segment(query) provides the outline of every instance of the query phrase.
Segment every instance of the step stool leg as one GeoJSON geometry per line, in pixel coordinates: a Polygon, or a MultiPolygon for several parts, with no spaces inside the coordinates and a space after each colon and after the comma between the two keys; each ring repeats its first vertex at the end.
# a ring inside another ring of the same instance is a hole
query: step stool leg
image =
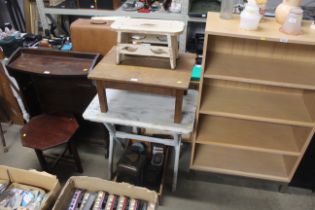
{"type": "Polygon", "coordinates": [[[119,64],[121,61],[120,46],[120,45],[122,41],[122,32],[118,32],[117,35],[117,40],[116,55],[116,64],[119,64]]]}
{"type": "Polygon", "coordinates": [[[169,35],[167,35],[168,45],[170,57],[170,61],[171,69],[175,69],[176,65],[176,48],[175,44],[176,45],[174,41],[173,36],[169,35]]]}

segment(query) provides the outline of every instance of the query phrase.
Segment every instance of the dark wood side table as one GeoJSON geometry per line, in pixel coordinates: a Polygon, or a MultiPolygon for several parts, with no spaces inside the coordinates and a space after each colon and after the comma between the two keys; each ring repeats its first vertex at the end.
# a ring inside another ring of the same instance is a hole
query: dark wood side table
{"type": "Polygon", "coordinates": [[[88,78],[96,81],[97,90],[99,98],[101,112],[107,112],[108,109],[105,89],[108,88],[120,89],[134,91],[173,96],[175,97],[175,108],[174,123],[181,123],[182,113],[182,109],[183,95],[190,85],[191,72],[194,62],[193,54],[183,54],[179,56],[179,58],[176,70],[170,70],[168,65],[162,59],[156,58],[151,58],[145,59],[133,56],[131,57],[126,56],[123,62],[117,66],[115,62],[116,48],[114,47],[99,63],[88,76],[88,78]]]}
{"type": "Polygon", "coordinates": [[[71,52],[63,52],[54,50],[40,49],[27,49],[21,48],[15,52],[8,62],[7,67],[10,74],[17,80],[24,104],[31,117],[30,121],[22,128],[22,142],[23,146],[35,149],[35,151],[43,169],[47,169],[43,156],[43,151],[61,144],[68,144],[67,148],[72,153],[77,164],[78,171],[82,171],[81,165],[73,140],[69,140],[77,130],[79,125],[83,124],[82,114],[86,106],[95,95],[96,91],[91,81],[87,79],[88,70],[91,70],[99,59],[99,54],[71,52]],[[70,118],[64,117],[69,115],[74,116],[70,118]]]}
{"type": "Polygon", "coordinates": [[[72,52],[64,52],[46,49],[32,49],[20,48],[10,59],[7,65],[7,68],[11,76],[12,76],[16,79],[19,86],[23,101],[31,117],[44,113],[72,113],[79,119],[85,108],[95,95],[96,91],[91,81],[87,79],[88,71],[94,67],[99,58],[98,54],[72,52]]]}

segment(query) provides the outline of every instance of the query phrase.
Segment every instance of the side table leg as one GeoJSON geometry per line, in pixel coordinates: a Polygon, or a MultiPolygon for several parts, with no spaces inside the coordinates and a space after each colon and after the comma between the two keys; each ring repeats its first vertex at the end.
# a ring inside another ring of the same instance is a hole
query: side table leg
{"type": "Polygon", "coordinates": [[[178,174],[179,162],[180,153],[181,139],[181,134],[175,134],[174,139],[175,143],[174,150],[175,148],[175,153],[174,168],[173,177],[172,190],[173,192],[176,191],[177,181],[178,174]]]}
{"type": "Polygon", "coordinates": [[[176,90],[175,108],[174,122],[176,123],[180,123],[182,119],[182,111],[183,99],[184,91],[180,90],[176,90]]]}
{"type": "Polygon", "coordinates": [[[107,112],[108,108],[106,95],[105,86],[103,81],[96,81],[96,86],[99,99],[100,108],[101,112],[107,112]]]}
{"type": "Polygon", "coordinates": [[[109,132],[109,149],[108,153],[109,151],[108,164],[108,178],[110,181],[112,177],[112,173],[113,167],[112,169],[113,159],[114,146],[115,132],[116,132],[114,126],[110,124],[105,123],[104,125],[105,125],[109,132]]]}
{"type": "Polygon", "coordinates": [[[48,168],[45,157],[44,156],[42,151],[37,149],[34,149],[40,164],[43,171],[47,171],[48,169],[48,168]]]}

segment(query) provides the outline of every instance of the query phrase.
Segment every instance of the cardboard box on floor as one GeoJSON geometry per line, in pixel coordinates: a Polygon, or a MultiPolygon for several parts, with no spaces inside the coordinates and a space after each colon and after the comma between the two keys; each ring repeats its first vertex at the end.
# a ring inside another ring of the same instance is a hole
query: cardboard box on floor
{"type": "Polygon", "coordinates": [[[82,176],[74,176],[69,178],[69,179],[63,188],[52,210],[60,210],[67,209],[74,193],[75,189],[82,189],[93,192],[102,191],[107,192],[111,194],[121,195],[136,199],[140,199],[149,202],[148,210],[155,210],[157,207],[157,202],[158,196],[156,192],[141,187],[137,187],[126,183],[118,183],[111,181],[104,180],[99,178],[82,176]]]}
{"type": "Polygon", "coordinates": [[[47,198],[42,205],[41,210],[45,210],[50,209],[54,205],[54,201],[55,201],[61,189],[60,184],[56,176],[49,174],[45,172],[41,172],[34,170],[26,170],[0,165],[0,180],[7,180],[11,183],[15,183],[27,185],[40,188],[46,191],[47,195],[47,198]]]}

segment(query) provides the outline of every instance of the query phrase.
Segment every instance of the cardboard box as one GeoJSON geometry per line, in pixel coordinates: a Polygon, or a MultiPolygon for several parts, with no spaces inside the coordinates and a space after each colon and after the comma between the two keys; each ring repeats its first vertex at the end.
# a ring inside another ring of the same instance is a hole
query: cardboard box
{"type": "Polygon", "coordinates": [[[67,209],[74,193],[75,189],[82,189],[93,192],[102,191],[107,192],[111,194],[121,195],[136,199],[140,199],[149,202],[148,210],[153,210],[157,208],[157,202],[158,196],[156,192],[141,187],[137,187],[126,183],[118,183],[101,179],[100,178],[80,176],[76,176],[68,178],[69,179],[63,188],[52,210],[60,210],[67,209]]]}
{"type": "Polygon", "coordinates": [[[56,176],[49,174],[45,172],[39,172],[35,170],[29,170],[19,169],[11,167],[0,165],[0,180],[7,180],[11,183],[15,183],[27,185],[40,188],[46,191],[47,195],[47,198],[42,205],[42,210],[44,210],[51,209],[61,189],[60,184],[56,176]]]}

